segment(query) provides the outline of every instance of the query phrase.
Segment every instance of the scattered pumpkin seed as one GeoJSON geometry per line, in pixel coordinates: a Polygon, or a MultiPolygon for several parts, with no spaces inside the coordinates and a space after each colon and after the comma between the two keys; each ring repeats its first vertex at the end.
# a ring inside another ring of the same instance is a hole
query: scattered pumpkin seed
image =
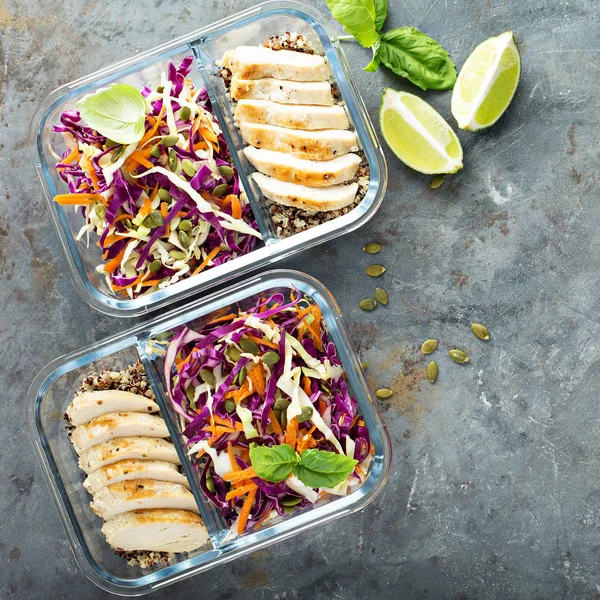
{"type": "Polygon", "coordinates": [[[191,385],[187,388],[186,393],[187,400],[188,399],[191,403],[194,399],[195,395],[195,390],[193,386],[191,385]]]}
{"type": "Polygon", "coordinates": [[[374,264],[376,265],[371,265],[366,268],[366,272],[368,276],[375,277],[379,277],[387,270],[381,265],[374,264]]]}
{"type": "Polygon", "coordinates": [[[191,115],[191,109],[187,106],[182,106],[179,112],[179,116],[180,120],[184,121],[188,121],[191,115]]]}
{"type": "Polygon", "coordinates": [[[207,476],[206,480],[205,481],[206,488],[207,488],[209,492],[214,492],[216,488],[215,483],[213,478],[207,476]]]}
{"type": "Polygon", "coordinates": [[[382,247],[379,243],[375,243],[371,242],[372,243],[368,243],[363,247],[363,251],[364,251],[369,254],[375,254],[379,253],[382,249],[382,247]]]}
{"type": "Polygon", "coordinates": [[[438,188],[444,183],[445,177],[444,175],[435,175],[431,180],[429,185],[431,189],[436,189],[438,188]]]}
{"type": "Polygon", "coordinates": [[[187,219],[184,219],[179,222],[178,227],[179,230],[187,232],[191,231],[193,227],[193,225],[191,221],[187,219]]]}
{"type": "Polygon", "coordinates": [[[154,210],[145,218],[142,224],[149,229],[153,229],[162,226],[164,223],[164,219],[162,215],[159,211],[154,210]]]}
{"type": "Polygon", "coordinates": [[[180,230],[177,235],[179,243],[180,243],[183,248],[189,248],[192,242],[192,240],[185,231],[180,230]]]}
{"type": "Polygon", "coordinates": [[[168,155],[168,164],[169,168],[172,172],[176,172],[180,163],[176,153],[171,149],[170,148],[168,155]]]}
{"type": "Polygon", "coordinates": [[[234,173],[234,169],[231,167],[226,165],[222,165],[218,167],[218,170],[221,174],[222,175],[227,178],[231,177],[234,173]]]}
{"type": "Polygon", "coordinates": [[[278,363],[280,359],[280,355],[276,352],[274,351],[270,351],[266,353],[265,353],[262,358],[263,362],[268,365],[273,365],[278,363]]]}
{"type": "Polygon", "coordinates": [[[423,342],[423,343],[421,347],[421,352],[426,355],[433,353],[437,348],[437,341],[434,339],[428,339],[423,342]]]}
{"type": "Polygon", "coordinates": [[[274,409],[279,410],[287,410],[288,406],[292,403],[290,401],[285,398],[281,397],[275,401],[274,405],[274,409]]]}
{"type": "Polygon", "coordinates": [[[227,399],[224,404],[225,411],[230,414],[236,411],[236,404],[234,400],[230,399],[227,399]]]}
{"type": "Polygon", "coordinates": [[[233,363],[237,363],[240,359],[241,358],[241,354],[239,350],[235,347],[234,348],[233,346],[228,349],[227,353],[229,358],[233,363]]]}
{"type": "Polygon", "coordinates": [[[469,358],[464,351],[457,349],[451,349],[448,353],[453,361],[459,364],[464,364],[469,362],[469,358]]]}
{"type": "Polygon", "coordinates": [[[172,197],[168,190],[164,188],[160,188],[157,193],[158,197],[163,201],[167,202],[172,200],[172,197]]]}
{"type": "Polygon", "coordinates": [[[155,260],[151,263],[149,268],[150,272],[154,273],[158,271],[159,271],[162,266],[162,264],[161,260],[157,259],[158,260],[155,260]]]}
{"type": "Polygon", "coordinates": [[[427,378],[431,383],[435,382],[438,376],[439,370],[437,364],[433,361],[431,361],[428,365],[426,369],[426,374],[427,378]]]}
{"type": "Polygon", "coordinates": [[[243,385],[247,377],[247,371],[246,367],[242,367],[238,374],[238,383],[241,387],[243,385]]]}
{"type": "Polygon", "coordinates": [[[213,195],[217,197],[219,197],[223,195],[229,187],[228,184],[220,184],[215,187],[213,191],[213,195]]]}
{"type": "Polygon", "coordinates": [[[374,296],[377,301],[378,302],[384,305],[388,305],[388,295],[386,291],[382,288],[381,287],[377,287],[374,292],[374,296]]]}
{"type": "Polygon", "coordinates": [[[179,136],[177,135],[167,135],[167,136],[162,137],[161,142],[163,146],[170,147],[176,145],[179,140],[179,136]]]}
{"type": "Polygon", "coordinates": [[[293,507],[297,505],[302,501],[302,497],[287,495],[280,500],[281,505],[285,507],[293,507]]]}
{"type": "Polygon", "coordinates": [[[362,310],[367,311],[371,311],[376,308],[376,304],[377,304],[375,300],[371,298],[364,298],[359,304],[359,306],[362,310]]]}
{"type": "Polygon", "coordinates": [[[294,512],[295,508],[296,507],[284,506],[283,509],[286,514],[290,514],[294,512]]]}
{"type": "Polygon", "coordinates": [[[258,354],[259,350],[259,346],[255,341],[248,338],[242,338],[239,343],[240,346],[245,353],[258,354]]]}
{"type": "Polygon", "coordinates": [[[200,376],[205,383],[211,387],[215,388],[216,382],[216,378],[214,374],[211,370],[207,369],[201,369],[199,373],[200,376]]]}
{"type": "Polygon", "coordinates": [[[333,393],[331,389],[325,382],[321,381],[321,387],[323,391],[330,395],[333,395],[333,393]]]}
{"type": "Polygon", "coordinates": [[[122,154],[126,146],[122,145],[114,151],[111,157],[111,163],[113,163],[113,164],[118,161],[118,160],[122,154]]]}
{"type": "Polygon", "coordinates": [[[158,93],[162,94],[164,91],[164,87],[162,86],[158,86],[156,89],[157,93],[158,93]]]}
{"type": "Polygon", "coordinates": [[[113,140],[107,137],[105,145],[105,149],[118,145],[118,143],[113,140]]]}
{"type": "Polygon", "coordinates": [[[486,341],[490,339],[490,333],[488,329],[484,325],[477,323],[472,323],[471,326],[472,331],[476,337],[482,340],[486,341]]]}
{"type": "Polygon", "coordinates": [[[94,210],[95,214],[101,219],[104,219],[105,216],[107,211],[107,207],[103,205],[97,205],[94,210]]]}
{"type": "Polygon", "coordinates": [[[376,391],[376,396],[381,399],[385,399],[389,398],[393,395],[393,391],[387,388],[381,388],[377,390],[376,391]]]}
{"type": "Polygon", "coordinates": [[[185,174],[192,178],[196,175],[197,171],[193,165],[192,161],[188,159],[183,159],[181,165],[183,170],[185,174]]]}
{"type": "Polygon", "coordinates": [[[170,256],[176,260],[182,260],[186,258],[186,252],[179,250],[174,250],[176,249],[169,251],[170,256]]]}
{"type": "Polygon", "coordinates": [[[314,412],[314,410],[312,406],[306,406],[302,408],[302,412],[299,414],[297,418],[299,423],[305,422],[311,418],[314,412]]]}
{"type": "Polygon", "coordinates": [[[361,368],[364,370],[366,370],[368,365],[367,364],[366,362],[362,361],[361,362],[361,368]]]}
{"type": "Polygon", "coordinates": [[[282,410],[280,414],[280,418],[279,421],[281,425],[281,427],[285,430],[287,426],[287,410],[282,410]]]}
{"type": "Polygon", "coordinates": [[[154,146],[150,152],[150,156],[157,158],[160,156],[160,148],[158,144],[154,146]]]}

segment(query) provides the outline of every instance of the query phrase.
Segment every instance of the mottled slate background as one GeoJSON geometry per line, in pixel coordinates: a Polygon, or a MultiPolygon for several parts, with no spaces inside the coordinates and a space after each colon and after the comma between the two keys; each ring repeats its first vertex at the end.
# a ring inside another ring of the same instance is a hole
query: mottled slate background
{"type": "MultiPolygon", "coordinates": [[[[523,55],[523,78],[512,106],[503,119],[487,133],[459,133],[465,152],[465,168],[433,192],[428,177],[412,173],[387,151],[390,178],[384,206],[368,225],[340,240],[314,249],[280,265],[304,270],[327,283],[339,302],[374,386],[391,386],[395,396],[380,405],[393,442],[394,456],[389,483],[379,498],[362,512],[156,593],[154,598],[401,599],[600,598],[600,485],[598,319],[600,146],[598,142],[600,55],[598,3],[593,0],[407,0],[392,3],[388,27],[414,24],[442,42],[460,66],[479,41],[513,28],[523,55]],[[385,244],[379,259],[388,269],[381,282],[390,294],[390,306],[365,314],[356,305],[375,285],[363,272],[370,260],[360,248],[371,239],[385,244]],[[424,380],[425,361],[418,351],[423,338],[438,337],[442,348],[460,344],[471,356],[471,364],[460,368],[439,351],[440,379],[434,387],[424,380]],[[494,337],[488,345],[475,339],[467,328],[472,320],[486,322],[494,337]]],[[[26,433],[23,402],[31,379],[49,360],[120,331],[127,323],[93,313],[76,294],[29,159],[28,132],[34,109],[53,88],[254,4],[250,1],[156,2],[0,0],[0,321],[2,340],[0,459],[0,596],[8,600],[106,598],[77,568],[26,433]]],[[[371,116],[376,119],[382,86],[422,93],[389,72],[363,73],[370,52],[352,44],[343,46],[371,116]]],[[[450,119],[450,92],[421,94],[450,119]]]]}

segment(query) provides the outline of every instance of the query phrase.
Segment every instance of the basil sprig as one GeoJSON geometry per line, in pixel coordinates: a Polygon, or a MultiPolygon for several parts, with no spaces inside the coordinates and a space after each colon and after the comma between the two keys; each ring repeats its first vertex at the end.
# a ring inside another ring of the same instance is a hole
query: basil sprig
{"type": "Polygon", "coordinates": [[[386,19],[388,10],[388,0],[327,0],[327,4],[333,16],[362,46],[372,48],[373,58],[364,70],[374,72],[382,63],[396,74],[406,78],[419,87],[425,90],[430,89],[440,90],[451,89],[454,85],[457,75],[455,66],[447,51],[435,40],[413,27],[400,27],[382,33],[382,28],[386,19]]]}
{"type": "Polygon", "coordinates": [[[272,447],[252,445],[250,449],[250,460],[257,475],[266,481],[278,483],[288,478],[292,473],[307,486],[313,488],[334,487],[345,480],[353,471],[358,461],[352,458],[332,452],[315,449],[307,450],[300,455],[296,453],[290,445],[284,444],[272,447]]]}

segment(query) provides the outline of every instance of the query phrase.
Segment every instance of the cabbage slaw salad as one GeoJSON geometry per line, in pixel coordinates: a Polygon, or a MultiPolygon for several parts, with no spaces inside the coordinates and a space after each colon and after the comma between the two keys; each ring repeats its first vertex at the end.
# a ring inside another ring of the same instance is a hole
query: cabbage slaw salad
{"type": "Polygon", "coordinates": [[[168,394],[182,422],[183,435],[199,475],[201,488],[208,499],[218,510],[234,534],[248,532],[267,519],[310,505],[326,494],[345,495],[365,480],[374,451],[368,429],[346,384],[344,372],[333,342],[328,341],[320,308],[310,298],[293,291],[288,300],[280,293],[261,299],[249,310],[239,310],[209,321],[198,332],[184,327],[169,343],[165,353],[164,372],[168,394]]]}
{"type": "Polygon", "coordinates": [[[155,90],[145,87],[140,91],[126,84],[115,84],[86,97],[76,105],[80,109],[64,111],[53,131],[62,133],[67,149],[60,157],[51,149],[57,160],[56,169],[69,188],[69,193],[55,196],[57,204],[78,206],[86,222],[77,235],[78,240],[94,231],[99,237],[98,244],[105,262],[97,267],[114,293],[125,292],[130,298],[166,287],[182,279],[250,252],[261,236],[211,105],[206,88],[197,89],[188,77],[193,58],[187,56],[177,68],[171,62],[155,90]]]}

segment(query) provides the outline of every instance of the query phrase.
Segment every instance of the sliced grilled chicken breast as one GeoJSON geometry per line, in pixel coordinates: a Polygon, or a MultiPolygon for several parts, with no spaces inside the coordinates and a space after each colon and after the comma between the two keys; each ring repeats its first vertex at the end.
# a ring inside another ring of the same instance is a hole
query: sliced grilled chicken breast
{"type": "Polygon", "coordinates": [[[121,514],[105,522],[102,528],[102,532],[111,546],[120,550],[127,551],[182,552],[190,552],[202,546],[208,542],[208,533],[199,516],[191,512],[183,510],[159,509],[138,510],[121,514]]]}
{"type": "Polygon", "coordinates": [[[329,160],[348,153],[358,151],[356,136],[354,132],[345,130],[335,130],[305,131],[289,129],[270,125],[262,125],[243,122],[239,124],[242,137],[246,143],[258,148],[281,152],[286,152],[299,158],[313,160],[329,160]]]}
{"type": "Polygon", "coordinates": [[[189,484],[185,475],[179,472],[176,464],[170,462],[153,460],[139,460],[132,459],[128,460],[122,460],[110,465],[101,468],[89,475],[82,485],[92,494],[96,494],[101,488],[114,483],[136,479],[148,479],[173,482],[189,488],[189,484]]]}
{"type": "Polygon", "coordinates": [[[349,129],[349,124],[345,109],[339,105],[330,106],[281,104],[267,100],[256,100],[248,99],[239,101],[235,109],[234,119],[236,124],[243,121],[253,123],[275,125],[295,129],[313,130],[326,129],[349,129]]]}
{"type": "Polygon", "coordinates": [[[256,148],[249,146],[243,149],[245,155],[253,166],[260,172],[279,180],[314,187],[327,187],[340,184],[352,179],[355,175],[361,160],[358,155],[351,153],[326,161],[315,161],[297,158],[286,153],[256,148]]]}
{"type": "Polygon", "coordinates": [[[114,412],[133,412],[154,413],[159,412],[159,407],[153,400],[141,395],[119,390],[105,390],[103,391],[91,391],[76,395],[67,408],[66,413],[71,423],[76,426],[86,423],[103,414],[114,412]]]}
{"type": "Polygon", "coordinates": [[[254,80],[264,78],[273,78],[281,80],[302,81],[324,81],[329,77],[330,73],[323,57],[318,55],[311,55],[288,50],[282,50],[276,51],[266,47],[258,46],[240,46],[226,52],[223,56],[222,62],[233,74],[241,79],[254,80]]]}
{"type": "Polygon", "coordinates": [[[269,199],[277,203],[310,211],[326,211],[337,210],[349,205],[354,201],[358,188],[358,183],[321,188],[309,187],[278,180],[256,172],[251,175],[265,196],[269,199]]]}
{"type": "Polygon", "coordinates": [[[89,475],[97,470],[109,465],[125,460],[152,460],[163,461],[175,464],[180,464],[179,458],[173,444],[162,439],[144,436],[135,437],[119,437],[94,446],[79,455],[79,467],[89,475]]]}
{"type": "Polygon", "coordinates": [[[110,519],[119,514],[133,510],[152,509],[176,509],[187,510],[195,513],[199,513],[194,497],[187,488],[179,484],[148,479],[136,479],[129,481],[124,481],[112,484],[99,490],[90,504],[91,508],[97,515],[106,520],[110,519]]]}
{"type": "Polygon", "coordinates": [[[164,420],[158,416],[134,412],[113,412],[97,417],[89,422],[76,427],[71,434],[71,441],[77,453],[80,454],[95,445],[103,443],[113,438],[119,437],[138,436],[157,437],[161,438],[168,437],[169,433],[164,420]]]}
{"type": "Polygon", "coordinates": [[[230,93],[232,98],[236,100],[246,99],[269,100],[285,104],[308,104],[332,106],[334,102],[330,82],[302,82],[286,81],[269,78],[254,80],[244,80],[234,76],[231,81],[230,93]]]}

